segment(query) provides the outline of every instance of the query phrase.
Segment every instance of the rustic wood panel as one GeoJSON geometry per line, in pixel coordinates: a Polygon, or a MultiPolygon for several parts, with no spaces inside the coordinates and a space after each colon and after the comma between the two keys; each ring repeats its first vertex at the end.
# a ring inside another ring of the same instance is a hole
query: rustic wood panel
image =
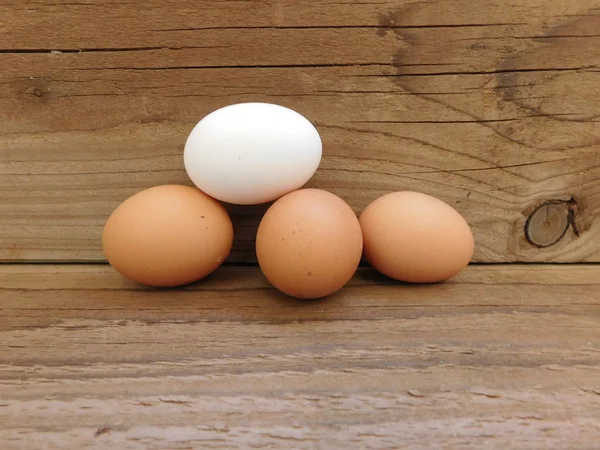
{"type": "MultiPolygon", "coordinates": [[[[311,185],[331,190],[345,198],[358,213],[377,196],[393,190],[414,189],[442,197],[466,216],[477,237],[476,261],[495,262],[534,261],[600,261],[600,222],[594,220],[600,208],[600,51],[600,1],[493,1],[441,0],[430,2],[384,1],[178,1],[78,1],[42,0],[0,3],[0,260],[103,261],[99,238],[104,221],[119,202],[140,189],[162,183],[189,183],[182,169],[182,144],[196,121],[215,108],[240,101],[273,101],[296,109],[315,122],[323,136],[326,156],[311,185]],[[538,214],[525,231],[529,214],[549,204],[546,221],[538,214]]],[[[253,238],[261,208],[233,208],[237,234],[231,262],[253,262],[253,238]]]]}
{"type": "Polygon", "coordinates": [[[342,292],[321,302],[297,302],[270,289],[255,268],[224,268],[206,281],[181,290],[149,290],[127,282],[104,265],[0,265],[0,440],[4,449],[65,448],[346,448],[369,449],[398,448],[564,448],[593,449],[600,438],[600,327],[600,266],[473,266],[448,283],[428,286],[403,286],[389,281],[364,268],[342,292]]]}

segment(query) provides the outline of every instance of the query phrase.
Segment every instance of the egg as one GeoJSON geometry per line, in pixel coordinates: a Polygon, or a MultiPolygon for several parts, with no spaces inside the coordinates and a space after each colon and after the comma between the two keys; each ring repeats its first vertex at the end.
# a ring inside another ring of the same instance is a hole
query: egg
{"type": "Polygon", "coordinates": [[[407,282],[418,283],[429,283],[443,281],[457,274],[468,265],[474,253],[474,238],[470,228],[465,220],[456,210],[446,203],[434,197],[421,193],[405,191],[387,194],[375,200],[364,210],[359,219],[363,234],[365,259],[377,270],[388,277],[407,282]]]}
{"type": "Polygon", "coordinates": [[[322,154],[322,143],[318,131],[307,119],[297,112],[282,106],[265,103],[241,103],[219,109],[206,116],[194,127],[185,144],[184,163],[187,174],[197,187],[212,197],[225,202],[242,205],[259,204],[272,201],[285,194],[300,188],[312,177],[319,166],[322,154]]]}
{"type": "Polygon", "coordinates": [[[218,268],[226,259],[231,249],[233,240],[233,227],[229,215],[220,203],[193,187],[174,185],[166,185],[151,188],[137,193],[119,205],[109,218],[105,226],[102,238],[103,248],[109,263],[123,276],[140,284],[159,287],[167,287],[187,284],[203,278],[218,268]]]}
{"type": "Polygon", "coordinates": [[[288,194],[276,201],[266,212],[260,223],[256,238],[256,252],[259,265],[265,276],[272,285],[289,296],[306,299],[322,298],[339,290],[348,282],[357,270],[362,255],[362,235],[357,217],[348,204],[334,194],[319,189],[303,189],[288,194]]]}

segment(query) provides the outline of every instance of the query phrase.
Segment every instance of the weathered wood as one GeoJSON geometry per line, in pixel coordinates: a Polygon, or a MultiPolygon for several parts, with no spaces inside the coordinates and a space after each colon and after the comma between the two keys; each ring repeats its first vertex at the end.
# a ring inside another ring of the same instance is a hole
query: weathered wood
{"type": "MultiPolygon", "coordinates": [[[[317,125],[325,143],[325,159],[311,185],[331,190],[345,198],[357,212],[381,194],[402,188],[423,191],[446,200],[464,214],[476,233],[476,261],[600,261],[600,222],[594,221],[600,207],[600,105],[600,0],[558,1],[471,2],[466,0],[341,2],[286,1],[220,2],[183,0],[134,2],[41,0],[22,4],[18,2],[0,4],[0,260],[103,261],[99,238],[104,221],[119,202],[140,189],[162,183],[188,183],[182,167],[182,148],[188,133],[199,119],[217,107],[241,101],[272,101],[297,109],[317,125]],[[530,213],[548,201],[573,202],[571,225],[558,243],[542,249],[528,241],[524,230],[530,213]]],[[[253,238],[261,208],[233,208],[237,232],[232,262],[253,262],[253,238]]]]}
{"type": "Polygon", "coordinates": [[[404,286],[382,278],[368,270],[361,270],[347,288],[323,302],[293,301],[271,290],[255,268],[223,268],[206,281],[181,290],[149,290],[125,281],[105,265],[43,266],[0,265],[0,440],[4,449],[65,448],[353,448],[368,449],[391,448],[595,448],[600,437],[600,327],[600,266],[473,266],[448,283],[429,286],[404,286]]]}

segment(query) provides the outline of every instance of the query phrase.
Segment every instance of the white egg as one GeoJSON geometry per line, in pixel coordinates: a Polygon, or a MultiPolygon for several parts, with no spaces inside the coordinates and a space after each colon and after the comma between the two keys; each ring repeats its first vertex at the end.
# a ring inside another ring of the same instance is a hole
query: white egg
{"type": "Polygon", "coordinates": [[[225,107],[213,112],[200,121],[192,131],[185,145],[184,160],[186,171],[196,186],[205,193],[221,201],[236,204],[258,204],[271,201],[300,188],[312,177],[319,166],[322,154],[322,144],[318,131],[307,119],[297,112],[282,106],[263,103],[243,103],[225,107]]]}

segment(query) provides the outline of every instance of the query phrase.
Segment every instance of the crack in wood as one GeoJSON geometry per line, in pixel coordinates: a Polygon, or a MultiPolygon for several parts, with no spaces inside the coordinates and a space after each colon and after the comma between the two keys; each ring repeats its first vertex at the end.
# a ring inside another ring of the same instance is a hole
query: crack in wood
{"type": "Polygon", "coordinates": [[[200,31],[235,30],[300,30],[323,29],[357,29],[392,30],[400,30],[405,29],[409,30],[428,29],[463,28],[475,28],[496,27],[526,25],[524,22],[516,22],[512,23],[477,23],[455,24],[433,24],[411,25],[324,25],[318,26],[314,25],[300,26],[279,26],[275,25],[257,26],[236,26],[206,27],[175,28],[157,29],[150,29],[151,32],[177,32],[200,31]]]}
{"type": "MultiPolygon", "coordinates": [[[[478,71],[456,71],[440,72],[418,73],[404,73],[380,75],[361,75],[364,76],[380,76],[393,78],[424,77],[432,76],[436,77],[441,76],[481,75],[489,75],[521,73],[552,72],[574,72],[594,69],[598,66],[592,65],[585,65],[587,66],[571,67],[563,67],[549,68],[545,67],[535,68],[524,68],[502,69],[478,71]]],[[[399,66],[402,67],[401,63],[399,66]]]]}
{"type": "Polygon", "coordinates": [[[161,50],[171,50],[194,49],[203,49],[226,48],[223,46],[181,46],[173,47],[155,46],[153,47],[129,47],[101,48],[92,48],[70,49],[59,48],[29,49],[0,49],[0,54],[72,54],[95,53],[128,52],[137,52],[161,50]]]}

